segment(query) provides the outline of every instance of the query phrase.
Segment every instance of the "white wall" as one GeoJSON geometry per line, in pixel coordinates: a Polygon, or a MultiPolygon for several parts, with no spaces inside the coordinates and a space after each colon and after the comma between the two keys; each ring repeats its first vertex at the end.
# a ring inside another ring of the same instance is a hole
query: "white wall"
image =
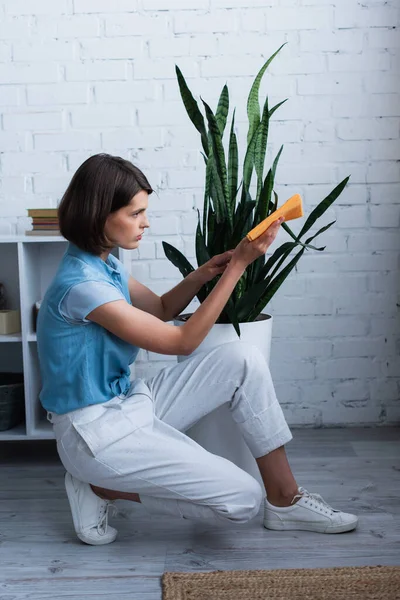
{"type": "MultiPolygon", "coordinates": [[[[0,194],[0,234],[13,235],[31,227],[26,208],[56,206],[74,171],[89,155],[104,151],[128,157],[145,171],[160,197],[150,197],[151,230],[132,257],[132,274],[160,295],[181,280],[181,275],[165,258],[161,243],[163,239],[182,249],[188,258],[194,260],[194,232],[197,216],[196,207],[201,208],[204,171],[199,138],[187,116],[179,96],[174,67],[178,63],[194,93],[214,106],[224,82],[228,82],[232,105],[236,106],[241,159],[247,131],[245,105],[251,82],[266,58],[284,42],[289,42],[274,63],[262,88],[262,98],[267,91],[272,101],[290,98],[277,114],[271,129],[269,159],[282,143],[286,144],[277,176],[281,203],[294,192],[302,193],[307,214],[343,177],[351,173],[351,183],[319,226],[337,218],[337,223],[318,240],[327,247],[324,253],[307,253],[267,308],[275,317],[271,367],[278,395],[290,424],[394,423],[400,416],[399,389],[399,161],[399,10],[397,1],[313,0],[67,0],[0,0],[0,103],[2,112],[0,138],[1,183],[0,194]]],[[[141,351],[137,375],[154,373],[175,359],[141,351]]],[[[296,232],[302,224],[291,222],[296,232]]],[[[282,231],[278,243],[287,238],[282,231]]]]}

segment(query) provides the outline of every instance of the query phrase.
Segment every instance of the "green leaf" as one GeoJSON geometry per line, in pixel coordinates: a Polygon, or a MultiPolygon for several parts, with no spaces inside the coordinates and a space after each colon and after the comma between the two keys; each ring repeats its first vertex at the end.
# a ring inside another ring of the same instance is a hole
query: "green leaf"
{"type": "MultiPolygon", "coordinates": [[[[253,276],[251,282],[247,285],[248,289],[252,289],[253,286],[260,283],[261,290],[264,290],[273,276],[273,274],[269,275],[268,274],[272,268],[279,260],[283,262],[293,249],[296,245],[295,243],[287,242],[279,247],[274,253],[261,267],[258,274],[253,276]]],[[[254,264],[254,261],[250,266],[251,268],[254,264]]],[[[265,260],[265,256],[261,257],[265,260]]]]}
{"type": "Polygon", "coordinates": [[[203,116],[200,111],[197,103],[188,87],[184,77],[181,71],[177,65],[175,67],[181,96],[188,115],[194,125],[201,135],[201,141],[205,154],[208,155],[209,151],[205,124],[203,116]]]}
{"type": "Polygon", "coordinates": [[[195,270],[194,268],[180,251],[168,243],[163,241],[162,243],[165,255],[169,259],[172,264],[180,270],[181,274],[185,277],[189,274],[195,270]]]}
{"type": "Polygon", "coordinates": [[[281,155],[283,149],[283,145],[282,145],[274,161],[271,169],[269,170],[264,182],[264,184],[259,197],[258,200],[253,223],[252,225],[253,229],[255,227],[268,216],[274,212],[275,210],[269,211],[270,200],[275,180],[275,176],[278,162],[281,155]]]}
{"type": "Polygon", "coordinates": [[[231,296],[233,299],[235,307],[238,301],[241,297],[246,288],[245,289],[246,283],[246,274],[247,276],[246,270],[242,276],[241,276],[234,289],[231,296]]]}
{"type": "Polygon", "coordinates": [[[238,147],[236,135],[234,132],[235,110],[233,111],[232,121],[230,133],[229,147],[228,162],[228,183],[229,203],[231,208],[232,214],[232,220],[234,215],[236,203],[237,190],[238,186],[238,147]]]}
{"type": "Polygon", "coordinates": [[[284,145],[282,145],[279,150],[277,155],[273,163],[272,170],[273,177],[275,180],[277,166],[281,155],[284,147],[284,145]]]}
{"type": "Polygon", "coordinates": [[[270,283],[267,293],[261,297],[259,301],[256,305],[251,317],[253,320],[257,317],[266,305],[275,294],[290,273],[292,271],[303,254],[305,250],[303,247],[299,252],[290,262],[270,283]]]}
{"type": "MultiPolygon", "coordinates": [[[[306,245],[308,245],[310,241],[312,241],[316,237],[331,227],[336,221],[335,219],[334,221],[323,227],[315,234],[311,237],[306,240],[306,245]]],[[[325,249],[325,247],[321,248],[315,248],[315,249],[320,251],[325,249]]]]}
{"type": "MultiPolygon", "coordinates": [[[[250,307],[254,307],[251,311],[247,313],[247,320],[254,321],[277,291],[287,277],[293,269],[301,257],[305,250],[303,247],[299,252],[281,272],[277,275],[275,279],[270,282],[264,292],[257,296],[254,295],[253,302],[249,301],[248,306],[250,307]]],[[[239,318],[242,316],[238,313],[239,318]]]]}
{"type": "Polygon", "coordinates": [[[232,231],[227,220],[223,225],[218,231],[217,239],[219,243],[218,250],[215,254],[222,253],[230,249],[232,249],[231,246],[232,231]]]}
{"type": "Polygon", "coordinates": [[[207,216],[210,209],[210,204],[209,200],[211,188],[211,168],[209,164],[207,158],[206,160],[205,186],[204,192],[203,215],[203,232],[206,232],[207,216]]]}
{"type": "Polygon", "coordinates": [[[210,258],[206,245],[200,226],[200,213],[198,209],[198,221],[196,233],[196,243],[195,245],[196,249],[196,253],[197,263],[199,267],[206,263],[210,258]]]}
{"type": "MultiPolygon", "coordinates": [[[[278,261],[274,268],[269,276],[270,279],[272,280],[277,272],[280,268],[286,259],[290,254],[291,253],[291,249],[287,249],[285,253],[281,257],[278,261]]],[[[294,244],[294,246],[297,246],[297,244],[294,244]]]]}
{"type": "Polygon", "coordinates": [[[254,216],[254,220],[252,226],[254,228],[262,221],[267,217],[270,198],[272,192],[273,184],[273,179],[272,168],[268,172],[263,185],[260,195],[258,196],[257,205],[254,216]]]}
{"type": "Polygon", "coordinates": [[[228,89],[226,84],[221,93],[218,104],[215,117],[218,125],[221,136],[222,138],[225,129],[227,117],[229,110],[229,94],[228,89]]]}
{"type": "Polygon", "coordinates": [[[298,235],[299,239],[309,230],[316,221],[319,218],[328,210],[333,203],[343,191],[350,177],[347,177],[317,206],[310,214],[298,235]]]}
{"type": "Polygon", "coordinates": [[[211,181],[210,185],[211,191],[211,197],[213,202],[216,219],[216,222],[219,224],[224,222],[227,217],[227,207],[225,202],[225,198],[223,188],[213,155],[209,160],[210,167],[211,171],[211,181]]]}
{"type": "Polygon", "coordinates": [[[249,276],[247,280],[246,290],[251,289],[249,288],[261,278],[260,274],[265,264],[265,255],[262,255],[249,266],[251,267],[249,276]]]}
{"type": "Polygon", "coordinates": [[[227,303],[224,308],[224,310],[227,314],[231,323],[233,326],[236,332],[240,339],[241,334],[240,329],[239,322],[232,298],[229,298],[227,303]]]}
{"type": "Polygon", "coordinates": [[[259,299],[262,294],[265,290],[266,286],[266,282],[263,280],[250,287],[237,304],[236,309],[239,321],[242,322],[246,322],[248,313],[250,313],[254,308],[255,304],[259,299]]]}
{"type": "Polygon", "coordinates": [[[247,190],[250,188],[251,181],[254,163],[255,147],[258,134],[258,127],[252,137],[250,142],[247,147],[244,161],[243,172],[243,183],[247,190]]]}
{"type": "Polygon", "coordinates": [[[263,174],[268,135],[269,124],[269,120],[268,97],[267,97],[264,104],[263,113],[257,135],[254,152],[254,164],[257,177],[257,198],[259,194],[262,186],[263,174]]]}
{"type": "Polygon", "coordinates": [[[278,248],[275,251],[269,259],[265,263],[258,277],[257,282],[260,280],[265,278],[278,260],[283,256],[287,256],[297,244],[293,242],[285,242],[278,248]]]}
{"type": "Polygon", "coordinates": [[[235,222],[236,224],[232,234],[232,247],[234,248],[248,232],[247,225],[250,216],[256,204],[257,203],[251,200],[239,205],[236,214],[235,222]]]}
{"type": "Polygon", "coordinates": [[[271,117],[277,109],[285,103],[288,99],[286,99],[276,104],[271,110],[270,108],[269,117],[270,119],[271,117]]]}
{"type": "Polygon", "coordinates": [[[232,212],[230,209],[227,176],[227,171],[225,159],[225,155],[220,131],[215,117],[209,105],[202,99],[205,109],[211,138],[217,173],[222,186],[223,196],[227,210],[227,214],[232,226],[232,212]]]}
{"type": "MultiPolygon", "coordinates": [[[[168,243],[163,241],[162,243],[165,255],[175,267],[177,267],[183,276],[184,278],[188,275],[195,270],[193,267],[180,251],[168,243]]],[[[198,291],[196,295],[200,303],[204,302],[209,293],[207,289],[207,283],[198,291]]]]}
{"type": "Polygon", "coordinates": [[[211,254],[211,245],[214,239],[215,231],[215,222],[216,224],[215,214],[211,207],[209,208],[208,217],[208,225],[207,229],[208,233],[207,242],[207,248],[209,252],[210,256],[211,254]]]}
{"type": "Polygon", "coordinates": [[[296,245],[300,245],[305,248],[310,249],[316,250],[320,250],[320,248],[318,248],[310,244],[303,243],[303,242],[298,239],[298,238],[292,231],[284,221],[281,225],[281,226],[297,243],[296,245]]]}
{"type": "Polygon", "coordinates": [[[248,145],[258,127],[260,120],[259,91],[261,81],[264,74],[269,65],[286,43],[283,43],[280,47],[265,63],[258,73],[254,81],[249,94],[247,104],[247,112],[249,124],[249,128],[247,138],[247,143],[248,145]]]}
{"type": "MultiPolygon", "coordinates": [[[[252,220],[252,216],[250,213],[243,221],[243,230],[245,236],[248,232],[251,228],[252,220]]],[[[244,204],[247,206],[252,205],[252,207],[254,202],[252,199],[250,193],[244,186],[245,192],[244,204]]]]}

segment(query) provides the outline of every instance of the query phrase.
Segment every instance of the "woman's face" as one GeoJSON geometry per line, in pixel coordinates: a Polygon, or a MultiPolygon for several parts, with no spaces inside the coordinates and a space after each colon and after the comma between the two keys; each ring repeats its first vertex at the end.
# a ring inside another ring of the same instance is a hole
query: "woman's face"
{"type": "Polygon", "coordinates": [[[146,215],[146,211],[148,207],[148,193],[145,191],[140,191],[133,197],[128,205],[112,213],[107,217],[105,228],[105,235],[114,247],[117,246],[126,249],[134,249],[138,247],[140,242],[139,236],[143,235],[144,230],[150,226],[146,215]]]}

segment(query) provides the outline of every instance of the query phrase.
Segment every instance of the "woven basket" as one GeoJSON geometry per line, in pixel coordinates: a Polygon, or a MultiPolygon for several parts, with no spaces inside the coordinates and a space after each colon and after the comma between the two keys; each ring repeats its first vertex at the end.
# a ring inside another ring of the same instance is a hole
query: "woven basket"
{"type": "Polygon", "coordinates": [[[0,431],[4,431],[13,427],[20,423],[24,417],[24,394],[23,373],[0,373],[0,431]]]}

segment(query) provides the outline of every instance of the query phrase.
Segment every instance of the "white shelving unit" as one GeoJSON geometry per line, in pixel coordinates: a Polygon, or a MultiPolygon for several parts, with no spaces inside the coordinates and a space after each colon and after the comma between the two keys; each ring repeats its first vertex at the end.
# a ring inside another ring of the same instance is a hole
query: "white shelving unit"
{"type": "MultiPolygon", "coordinates": [[[[9,335],[0,335],[0,372],[24,372],[25,410],[24,422],[11,429],[0,432],[0,441],[13,440],[54,439],[52,427],[46,418],[46,412],[40,403],[39,396],[41,383],[34,325],[34,304],[41,300],[55,273],[68,244],[62,236],[0,236],[0,282],[5,285],[9,308],[21,310],[21,333],[9,335]]],[[[127,250],[115,249],[112,253],[127,266],[128,257],[127,250]]]]}

